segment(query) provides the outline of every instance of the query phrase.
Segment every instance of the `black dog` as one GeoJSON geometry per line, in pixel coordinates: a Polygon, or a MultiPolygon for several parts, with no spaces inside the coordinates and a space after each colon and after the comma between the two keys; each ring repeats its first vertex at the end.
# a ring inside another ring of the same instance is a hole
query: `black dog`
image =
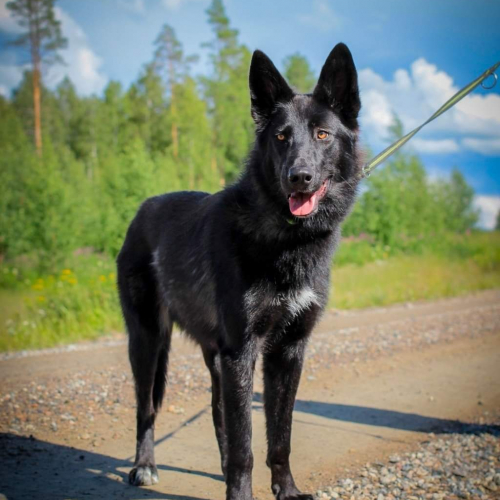
{"type": "Polygon", "coordinates": [[[128,477],[133,485],[149,485],[158,481],[154,455],[154,423],[164,395],[172,326],[174,322],[200,345],[212,379],[213,418],[229,500],[252,500],[251,410],[254,368],[258,354],[262,352],[265,388],[264,395],[268,445],[267,463],[272,473],[272,491],[279,500],[312,499],[311,495],[301,494],[294,483],[289,464],[292,413],[307,340],[327,302],[331,261],[340,233],[339,225],[353,205],[360,168],[357,146],[357,118],[360,107],[356,70],[349,49],[340,43],[330,52],[312,96],[295,94],[266,55],[256,50],[250,68],[251,109],[256,125],[256,141],[239,182],[218,193],[180,192],[146,199],[130,227],[118,259],[118,281],[122,308],[129,334],[129,353],[136,384],[137,407],[137,444],[135,464],[128,477]]]}

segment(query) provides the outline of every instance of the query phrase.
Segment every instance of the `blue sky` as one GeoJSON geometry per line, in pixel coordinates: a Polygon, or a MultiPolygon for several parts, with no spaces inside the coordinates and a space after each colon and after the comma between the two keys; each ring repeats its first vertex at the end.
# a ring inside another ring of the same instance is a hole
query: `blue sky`
{"type": "MultiPolygon", "coordinates": [[[[371,0],[226,0],[225,5],[232,25],[240,31],[240,40],[250,48],[264,50],[279,67],[286,56],[297,51],[305,55],[317,73],[334,44],[343,40],[351,49],[359,72],[363,106],[361,120],[363,141],[376,153],[386,145],[387,128],[395,112],[408,130],[422,122],[453,93],[500,59],[500,2],[489,0],[379,0],[375,2],[371,0]]],[[[205,51],[199,46],[212,38],[205,12],[210,0],[59,0],[56,4],[69,47],[64,56],[68,66],[51,69],[45,76],[50,85],[56,85],[65,74],[69,74],[82,94],[100,93],[110,79],[120,80],[126,87],[136,78],[143,64],[151,59],[154,40],[164,22],[173,25],[187,53],[200,53],[202,57],[195,71],[200,73],[206,70],[205,51]]],[[[477,192],[476,203],[482,210],[482,225],[490,227],[500,206],[500,84],[492,91],[478,90],[419,134],[408,146],[420,154],[432,176],[446,176],[455,165],[460,169],[477,192]]],[[[6,95],[19,82],[23,61],[18,53],[2,45],[4,41],[15,34],[18,27],[8,16],[4,0],[0,0],[0,92],[6,95]]]]}

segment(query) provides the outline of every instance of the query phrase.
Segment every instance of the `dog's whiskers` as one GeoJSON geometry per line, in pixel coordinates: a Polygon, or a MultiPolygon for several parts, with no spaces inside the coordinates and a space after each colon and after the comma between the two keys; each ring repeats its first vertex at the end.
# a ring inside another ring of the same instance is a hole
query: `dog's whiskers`
{"type": "Polygon", "coordinates": [[[353,189],[357,188],[356,187],[355,185],[351,184],[352,183],[341,175],[340,176],[341,180],[345,182],[353,189]]]}

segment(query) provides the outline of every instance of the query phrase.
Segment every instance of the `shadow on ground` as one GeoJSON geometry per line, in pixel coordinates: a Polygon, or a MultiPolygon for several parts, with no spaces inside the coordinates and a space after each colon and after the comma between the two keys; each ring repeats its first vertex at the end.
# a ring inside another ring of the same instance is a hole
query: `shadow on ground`
{"type": "MultiPolygon", "coordinates": [[[[55,500],[71,498],[76,500],[90,498],[139,500],[144,499],[193,500],[209,500],[202,497],[185,496],[158,492],[152,489],[135,487],[128,484],[127,474],[132,462],[92,452],[7,433],[0,433],[0,492],[9,499],[32,499],[39,498],[55,500]]],[[[217,479],[219,477],[202,471],[189,470],[165,465],[158,465],[159,471],[174,471],[189,474],[197,474],[217,479]]]]}
{"type": "MultiPolygon", "coordinates": [[[[5,495],[8,500],[17,499],[49,498],[53,500],[70,498],[79,499],[91,498],[140,500],[150,498],[172,500],[207,500],[206,498],[162,493],[153,489],[132,487],[128,483],[127,474],[132,464],[130,459],[119,459],[94,452],[37,440],[31,437],[20,436],[8,433],[0,433],[0,493],[5,495]]],[[[417,414],[359,406],[312,401],[296,400],[295,412],[315,415],[334,421],[341,421],[372,426],[420,432],[433,432],[437,434],[476,434],[485,433],[500,435],[500,425],[481,425],[452,420],[429,417],[417,414]]],[[[158,463],[159,470],[198,475],[219,481],[223,480],[222,476],[204,471],[192,470],[158,463]]],[[[202,416],[208,410],[205,408],[188,419],[176,429],[157,440],[156,445],[171,438],[187,425],[202,416]]],[[[300,422],[309,425],[322,425],[336,431],[335,426],[328,423],[300,422]]],[[[255,393],[253,402],[262,403],[262,394],[255,393]]],[[[262,405],[255,405],[256,411],[262,411],[262,405]]]]}
{"type": "MultiPolygon", "coordinates": [[[[432,432],[439,434],[457,433],[462,434],[475,434],[486,433],[496,435],[500,434],[500,425],[486,425],[462,422],[463,421],[430,417],[418,414],[360,406],[304,400],[296,400],[293,412],[307,413],[333,420],[366,425],[418,432],[432,432]]],[[[254,393],[254,401],[262,404],[263,398],[261,393],[254,393]]]]}

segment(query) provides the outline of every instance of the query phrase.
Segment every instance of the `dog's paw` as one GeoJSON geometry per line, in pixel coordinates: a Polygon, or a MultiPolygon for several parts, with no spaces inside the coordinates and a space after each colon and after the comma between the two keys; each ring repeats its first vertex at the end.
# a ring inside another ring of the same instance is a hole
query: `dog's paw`
{"type": "Polygon", "coordinates": [[[136,486],[150,486],[159,483],[158,473],[156,467],[152,466],[139,466],[132,469],[129,474],[129,483],[136,486]]]}
{"type": "Polygon", "coordinates": [[[304,494],[298,493],[300,494],[294,494],[289,496],[279,495],[276,498],[279,500],[314,500],[313,496],[309,494],[304,494]]]}
{"type": "Polygon", "coordinates": [[[289,496],[278,496],[277,498],[280,500],[314,500],[313,496],[309,494],[304,494],[298,493],[300,494],[296,494],[289,496]]]}
{"type": "Polygon", "coordinates": [[[296,487],[290,487],[286,489],[281,489],[279,485],[275,485],[271,488],[275,496],[276,500],[314,500],[313,496],[309,494],[304,494],[299,491],[296,487]]]}

